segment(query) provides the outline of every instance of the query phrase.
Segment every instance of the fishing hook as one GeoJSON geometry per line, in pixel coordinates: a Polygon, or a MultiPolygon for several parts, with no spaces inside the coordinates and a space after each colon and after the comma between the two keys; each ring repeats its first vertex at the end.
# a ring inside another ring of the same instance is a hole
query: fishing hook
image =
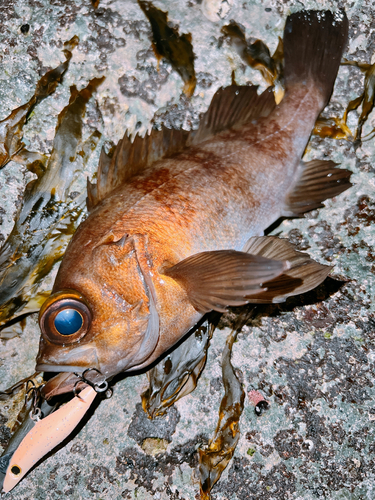
{"type": "Polygon", "coordinates": [[[26,406],[28,397],[32,392],[32,398],[31,409],[29,413],[30,418],[36,423],[42,418],[42,413],[41,409],[38,404],[40,401],[40,390],[44,385],[37,387],[33,380],[29,379],[26,383],[25,404],[26,406]],[[32,387],[28,387],[30,383],[32,387]]]}
{"type": "Polygon", "coordinates": [[[81,373],[83,374],[73,373],[80,379],[76,381],[73,390],[75,396],[79,397],[79,394],[76,393],[76,388],[78,384],[82,382],[92,387],[97,393],[101,393],[105,392],[106,399],[112,397],[112,389],[108,388],[108,383],[105,379],[100,382],[94,382],[86,378],[86,374],[92,371],[96,372],[103,377],[104,377],[102,373],[96,368],[88,368],[81,373]]]}

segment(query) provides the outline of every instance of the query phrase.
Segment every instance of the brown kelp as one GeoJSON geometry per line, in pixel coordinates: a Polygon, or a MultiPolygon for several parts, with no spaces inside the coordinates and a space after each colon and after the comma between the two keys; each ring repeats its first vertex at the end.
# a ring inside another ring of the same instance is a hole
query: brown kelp
{"type": "Polygon", "coordinates": [[[258,39],[252,43],[246,40],[245,33],[239,24],[232,20],[229,24],[224,26],[221,31],[230,44],[236,51],[244,62],[251,67],[259,71],[267,84],[274,87],[274,91],[276,103],[280,102],[284,94],[283,73],[284,58],[283,51],[283,41],[279,37],[279,43],[272,57],[270,51],[266,44],[262,41],[258,39]]]}
{"type": "Polygon", "coordinates": [[[204,368],[206,362],[209,343],[220,315],[213,313],[206,318],[204,322],[194,329],[190,336],[174,349],[154,367],[147,372],[149,383],[149,387],[142,395],[142,405],[146,413],[152,418],[165,414],[168,407],[172,406],[176,401],[189,394],[195,389],[200,375],[204,368]]]}
{"type": "Polygon", "coordinates": [[[142,0],[138,0],[139,5],[150,22],[153,36],[153,46],[155,53],[158,58],[165,58],[179,74],[183,80],[185,85],[183,90],[187,97],[192,97],[196,84],[196,77],[194,67],[194,55],[192,45],[192,39],[190,34],[184,34],[180,35],[176,27],[171,27],[166,13],[153,6],[151,2],[142,0]]]}
{"type": "MultiPolygon", "coordinates": [[[[33,297],[33,307],[37,310],[45,299],[45,293],[38,299],[34,296],[38,285],[64,253],[66,246],[82,216],[86,196],[83,194],[70,198],[69,189],[76,176],[78,154],[83,162],[87,161],[90,152],[97,147],[101,134],[96,131],[90,136],[86,143],[82,145],[82,119],[88,101],[103,79],[92,79],[86,87],[79,91],[75,87],[71,87],[71,95],[69,103],[59,114],[52,151],[45,165],[36,169],[34,155],[31,155],[31,161],[39,174],[38,178],[30,182],[26,187],[22,205],[17,215],[13,229],[0,251],[0,326],[21,312],[29,300],[33,297]]],[[[55,72],[56,77],[54,81],[60,77],[62,69],[55,72]]],[[[53,72],[49,72],[48,81],[52,79],[53,72]]],[[[25,154],[26,162],[30,155],[25,154]]]]}
{"type": "Polygon", "coordinates": [[[332,116],[328,118],[320,116],[317,120],[314,128],[312,134],[323,138],[340,139],[344,139],[349,141],[353,141],[353,136],[351,131],[347,125],[345,120],[341,118],[332,116]]]}
{"type": "Polygon", "coordinates": [[[348,113],[351,111],[358,109],[361,104],[362,106],[361,112],[359,117],[358,124],[354,139],[354,143],[355,147],[361,146],[362,128],[373,108],[375,103],[375,64],[360,63],[360,62],[344,60],[343,64],[359,68],[365,75],[364,86],[364,90],[358,97],[351,101],[349,103],[343,117],[343,120],[346,124],[348,113]]]}
{"type": "Polygon", "coordinates": [[[211,498],[210,493],[211,489],[218,480],[231,459],[237,445],[240,435],[239,422],[244,406],[245,393],[233,367],[231,363],[231,357],[233,345],[237,337],[238,331],[237,329],[231,332],[227,339],[222,356],[222,374],[225,393],[220,405],[219,414],[219,418],[214,436],[209,442],[207,447],[203,449],[199,449],[199,468],[201,500],[208,500],[211,498]]]}
{"type": "MultiPolygon", "coordinates": [[[[313,133],[323,138],[327,137],[335,139],[345,139],[354,143],[355,148],[360,147],[362,140],[362,129],[370,114],[373,109],[375,102],[375,64],[361,63],[362,62],[343,60],[342,65],[358,67],[365,76],[363,92],[356,98],[349,102],[342,117],[331,117],[327,118],[320,116],[317,121],[314,128],[313,133]],[[352,111],[357,110],[362,104],[362,108],[358,120],[358,124],[354,134],[352,133],[347,124],[348,114],[352,111]]],[[[373,131],[368,134],[371,138],[373,131]]]]}
{"type": "Polygon", "coordinates": [[[71,40],[65,42],[63,50],[66,60],[57,67],[45,73],[38,82],[33,96],[28,102],[12,111],[9,116],[0,122],[0,168],[4,167],[10,160],[17,161],[22,164],[26,164],[30,170],[34,171],[36,167],[35,163],[39,160],[40,168],[44,165],[46,158],[34,152],[33,153],[25,151],[22,141],[23,131],[23,127],[35,106],[48,96],[53,93],[60,82],[63,75],[67,69],[72,55],[72,51],[79,42],[78,36],[74,36],[71,40]]]}

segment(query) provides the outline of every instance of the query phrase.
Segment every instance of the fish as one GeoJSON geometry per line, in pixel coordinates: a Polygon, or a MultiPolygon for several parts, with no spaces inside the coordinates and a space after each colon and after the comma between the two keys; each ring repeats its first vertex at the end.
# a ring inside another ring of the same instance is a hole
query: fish
{"type": "Polygon", "coordinates": [[[284,31],[285,95],[277,106],[271,88],[258,95],[256,87],[232,85],[217,91],[197,130],[190,132],[161,128],[144,137],[136,136],[133,142],[126,133],[111,158],[102,150],[96,184],[88,183],[87,203],[89,215],[80,225],[69,244],[58,272],[51,295],[42,306],[39,315],[41,335],[35,370],[55,374],[43,387],[42,393],[47,399],[73,390],[85,371],[94,370],[107,381],[122,372],[130,374],[150,366],[177,343],[210,311],[224,312],[228,307],[252,303],[277,303],[316,287],[331,272],[331,267],[319,264],[284,240],[264,235],[265,230],[281,217],[295,217],[322,206],[322,201],[340,194],[351,186],[350,171],[338,168],[332,161],[315,160],[305,163],[301,160],[316,119],[329,101],[347,39],[348,23],[345,11],[326,11],[301,11],[288,16],[284,31]]]}
{"type": "MultiPolygon", "coordinates": [[[[301,159],[317,117],[329,100],[347,38],[348,22],[344,12],[302,11],[287,18],[284,34],[285,77],[285,96],[277,106],[271,88],[259,95],[256,87],[232,85],[216,93],[197,130],[192,132],[162,128],[143,138],[136,136],[133,142],[126,133],[111,158],[102,150],[96,184],[88,182],[87,203],[89,214],[70,242],[56,278],[52,293],[39,312],[41,337],[36,369],[52,376],[40,390],[47,401],[56,395],[75,391],[79,384],[91,385],[90,404],[114,376],[122,372],[130,374],[149,367],[186,338],[191,330],[211,311],[223,312],[230,306],[254,303],[277,303],[314,288],[330,273],[331,267],[318,264],[306,254],[297,251],[288,241],[264,234],[266,229],[281,217],[294,217],[321,206],[325,199],[336,196],[350,187],[350,172],[329,161],[314,160],[304,164],[301,159]]],[[[243,392],[238,381],[224,398],[215,438],[201,457],[201,477],[209,476],[210,482],[202,481],[202,492],[207,494],[222,472],[215,466],[217,453],[225,452],[229,462],[238,440],[238,420],[243,408],[243,392]],[[235,395],[239,410],[232,414],[227,402],[235,395]],[[235,436],[227,432],[227,423],[237,419],[235,436]]],[[[29,447],[32,430],[24,438],[29,451],[20,454],[21,468],[16,462],[18,449],[12,450],[6,475],[12,474],[12,467],[19,466],[7,489],[12,488],[35,462],[27,455],[34,452],[29,447]]],[[[168,388],[172,399],[184,375],[177,372],[175,377],[155,373],[152,379],[168,388]]],[[[233,384],[236,377],[230,363],[231,348],[236,337],[233,333],[227,344],[223,374],[233,384]]],[[[81,408],[79,395],[72,399],[73,415],[66,428],[72,430],[88,410],[81,408]]],[[[201,370],[210,334],[205,330],[192,375],[201,370]]],[[[149,413],[162,413],[167,405],[156,391],[148,409],[149,413]]],[[[51,414],[57,434],[53,442],[58,443],[68,435],[60,432],[60,409],[51,414]]],[[[32,439],[38,449],[37,461],[48,451],[41,436],[41,447],[32,439]]],[[[179,354],[166,360],[163,366],[179,365],[179,354]]],[[[49,424],[45,417],[37,429],[47,429],[49,424]]],[[[180,384],[179,393],[187,393],[180,384]]]]}

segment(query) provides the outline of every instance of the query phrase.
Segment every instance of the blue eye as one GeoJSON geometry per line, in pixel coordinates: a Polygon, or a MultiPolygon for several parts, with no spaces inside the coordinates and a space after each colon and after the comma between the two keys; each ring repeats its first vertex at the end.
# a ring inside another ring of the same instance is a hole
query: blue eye
{"type": "Polygon", "coordinates": [[[54,320],[54,325],[57,331],[62,335],[70,335],[74,334],[80,330],[83,324],[83,317],[76,309],[72,309],[68,308],[61,311],[57,314],[54,320]]]}
{"type": "Polygon", "coordinates": [[[39,322],[43,337],[48,342],[59,345],[69,345],[78,342],[87,335],[90,330],[92,323],[92,314],[88,304],[81,294],[73,290],[68,289],[57,292],[49,297],[43,305],[39,315],[39,322]]]}

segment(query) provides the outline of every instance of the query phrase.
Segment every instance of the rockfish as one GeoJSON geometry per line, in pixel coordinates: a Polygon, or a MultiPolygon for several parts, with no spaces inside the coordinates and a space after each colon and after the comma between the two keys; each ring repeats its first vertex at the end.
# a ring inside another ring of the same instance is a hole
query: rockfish
{"type": "Polygon", "coordinates": [[[342,192],[350,186],[349,171],[337,168],[333,162],[317,160],[305,163],[301,159],[318,115],[329,101],[347,38],[348,22],[344,12],[303,11],[288,16],[284,33],[285,69],[285,96],[277,107],[270,88],[258,96],[256,87],[232,85],[217,91],[197,131],[189,132],[163,129],[131,142],[127,135],[120,141],[112,159],[102,152],[96,185],[88,184],[88,217],[80,226],[71,241],[61,264],[52,292],[40,311],[41,340],[36,369],[45,372],[59,372],[42,389],[45,397],[71,391],[85,370],[94,369],[107,381],[120,372],[130,372],[147,367],[175,344],[209,311],[249,303],[283,302],[287,297],[312,289],[324,280],[332,268],[318,264],[284,240],[264,236],[264,231],[279,218],[297,216],[321,206],[321,202],[342,192]]]}
{"type": "Polygon", "coordinates": [[[163,129],[131,142],[126,134],[110,159],[103,151],[100,160],[96,185],[88,184],[88,218],[81,224],[69,245],[57,275],[52,294],[42,306],[39,317],[41,337],[36,370],[57,373],[41,390],[45,398],[74,390],[82,382],[91,384],[64,406],[40,420],[40,408],[33,408],[31,419],[2,458],[6,472],[3,489],[9,492],[38,460],[66,437],[82,418],[99,391],[106,389],[108,380],[121,372],[130,372],[148,367],[179,341],[211,310],[225,311],[226,307],[250,303],[282,302],[288,297],[310,290],[322,282],[331,270],[297,251],[286,240],[264,236],[264,231],[279,218],[297,216],[321,206],[322,201],[340,193],[350,186],[350,171],[336,168],[334,162],[317,160],[305,164],[301,159],[318,115],[329,101],[347,37],[348,24],[345,12],[303,11],[287,17],[284,34],[285,78],[285,96],[277,107],[270,88],[258,96],[256,86],[231,86],[217,91],[196,132],[163,129]]]}

